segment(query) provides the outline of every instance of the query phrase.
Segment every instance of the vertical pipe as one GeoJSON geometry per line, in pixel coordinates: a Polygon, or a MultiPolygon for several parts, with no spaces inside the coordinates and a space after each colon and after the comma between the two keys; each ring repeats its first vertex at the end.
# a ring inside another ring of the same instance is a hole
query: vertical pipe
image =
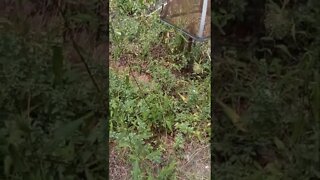
{"type": "Polygon", "coordinates": [[[188,63],[186,68],[187,68],[188,71],[192,72],[193,68],[194,60],[195,59],[191,57],[191,53],[193,42],[193,38],[191,37],[189,37],[188,42],[187,49],[189,56],[188,54],[189,58],[188,63]]]}
{"type": "Polygon", "coordinates": [[[207,12],[208,0],[203,0],[204,2],[202,8],[201,18],[200,23],[198,34],[198,37],[201,38],[202,38],[204,29],[206,16],[207,12]]]}

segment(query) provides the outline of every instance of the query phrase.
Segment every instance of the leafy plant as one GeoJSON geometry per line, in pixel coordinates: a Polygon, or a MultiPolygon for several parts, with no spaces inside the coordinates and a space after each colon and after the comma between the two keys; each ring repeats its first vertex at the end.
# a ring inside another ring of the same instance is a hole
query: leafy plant
{"type": "MultiPolygon", "coordinates": [[[[107,149],[103,146],[105,128],[104,124],[105,110],[101,101],[101,96],[92,82],[88,74],[82,73],[84,69],[79,69],[66,54],[71,52],[62,42],[64,26],[60,16],[54,13],[46,16],[55,20],[52,26],[59,31],[53,32],[47,31],[43,25],[36,30],[37,24],[31,24],[32,15],[24,20],[16,17],[13,11],[12,14],[6,14],[5,18],[9,23],[5,26],[1,26],[0,33],[0,52],[1,56],[0,65],[0,84],[1,88],[0,99],[1,109],[0,107],[1,124],[0,128],[1,138],[0,156],[4,161],[0,165],[3,170],[0,175],[1,179],[77,179],[81,178],[92,179],[105,179],[107,172],[105,168],[105,153],[107,149]],[[26,30],[21,33],[20,28],[26,30]]],[[[5,4],[4,8],[23,8],[18,10],[24,11],[25,3],[34,3],[33,10],[37,12],[37,8],[47,8],[52,12],[58,12],[57,6],[50,3],[46,4],[24,1],[18,7],[13,4],[5,4]]],[[[87,17],[78,16],[78,20],[88,21],[87,17]]],[[[99,73],[99,77],[105,77],[106,70],[99,73]]]]}

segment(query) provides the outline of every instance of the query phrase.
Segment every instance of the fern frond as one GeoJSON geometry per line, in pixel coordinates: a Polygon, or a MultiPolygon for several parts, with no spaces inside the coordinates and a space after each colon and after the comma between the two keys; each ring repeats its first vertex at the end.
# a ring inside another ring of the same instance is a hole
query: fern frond
{"type": "Polygon", "coordinates": [[[265,21],[264,21],[267,32],[268,30],[269,35],[275,38],[280,39],[284,38],[284,37],[290,33],[291,26],[291,22],[289,16],[288,17],[289,14],[287,10],[281,8],[279,5],[272,1],[270,1],[266,6],[266,10],[265,21]]]}

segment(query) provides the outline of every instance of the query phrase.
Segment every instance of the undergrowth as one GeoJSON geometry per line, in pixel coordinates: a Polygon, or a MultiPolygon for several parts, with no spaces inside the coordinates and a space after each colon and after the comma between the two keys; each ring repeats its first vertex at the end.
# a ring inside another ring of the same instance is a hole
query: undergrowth
{"type": "MultiPolygon", "coordinates": [[[[78,17],[78,25],[71,23],[70,14],[65,14],[69,19],[62,18],[55,3],[51,1],[46,3],[26,1],[6,1],[1,3],[1,9],[7,12],[0,20],[0,132],[0,147],[1,167],[0,179],[28,179],[32,180],[41,179],[71,179],[106,179],[107,174],[106,163],[107,156],[105,155],[107,151],[105,138],[106,122],[105,116],[107,111],[101,102],[104,98],[98,92],[82,63],[74,63],[75,59],[81,62],[78,58],[72,59],[66,55],[75,50],[70,46],[70,34],[75,32],[62,33],[69,30],[65,25],[67,21],[75,28],[83,27],[83,25],[92,14],[94,3],[84,5],[80,3],[81,11],[70,2],[61,3],[67,12],[69,8],[74,8],[79,11],[73,11],[73,15],[78,17]],[[40,10],[47,10],[45,14],[40,10]],[[81,19],[83,24],[79,23],[81,19]]],[[[90,47],[85,50],[81,49],[81,54],[88,65],[95,79],[106,79],[106,67],[96,63],[88,58],[90,47]]],[[[87,28],[91,31],[96,30],[96,26],[87,28]]],[[[101,89],[104,83],[99,83],[101,89]]]]}
{"type": "MultiPolygon", "coordinates": [[[[180,47],[185,43],[185,38],[180,32],[168,27],[161,23],[158,15],[146,16],[147,8],[156,2],[134,1],[110,1],[110,13],[112,17],[110,24],[110,42],[111,46],[110,63],[110,110],[111,114],[110,131],[110,141],[116,143],[115,148],[119,151],[124,151],[126,155],[118,158],[126,160],[131,168],[126,169],[131,172],[131,179],[190,179],[197,171],[187,173],[181,172],[181,165],[186,161],[184,149],[191,142],[207,145],[210,132],[210,43],[196,44],[191,53],[182,51],[180,47]],[[193,73],[187,73],[182,71],[192,57],[195,61],[193,73]],[[172,139],[169,143],[164,140],[172,139]]],[[[201,178],[209,178],[208,170],[201,178]]],[[[208,166],[210,157],[206,157],[208,166]]]]}
{"type": "Polygon", "coordinates": [[[320,67],[319,60],[319,37],[320,33],[318,17],[319,13],[319,1],[312,0],[300,1],[279,0],[259,1],[251,1],[234,0],[226,2],[215,1],[213,15],[215,31],[215,60],[213,64],[214,100],[214,119],[212,149],[213,159],[213,167],[212,172],[214,179],[320,179],[319,143],[320,123],[319,114],[320,90],[319,71],[320,67]]]}

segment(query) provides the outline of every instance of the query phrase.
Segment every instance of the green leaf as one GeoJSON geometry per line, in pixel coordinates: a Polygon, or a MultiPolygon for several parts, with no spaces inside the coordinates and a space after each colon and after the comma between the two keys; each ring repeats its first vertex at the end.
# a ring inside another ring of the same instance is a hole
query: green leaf
{"type": "Polygon", "coordinates": [[[233,109],[229,107],[221,101],[217,99],[216,98],[217,103],[221,106],[224,112],[231,120],[236,127],[240,130],[244,132],[248,132],[247,131],[243,122],[241,120],[240,122],[240,117],[233,109]]]}
{"type": "Polygon", "coordinates": [[[96,19],[93,15],[81,13],[77,14],[76,14],[70,17],[70,19],[76,22],[82,23],[96,21],[96,19]]]}
{"type": "Polygon", "coordinates": [[[132,176],[133,176],[133,180],[140,180],[141,178],[140,173],[141,175],[141,171],[139,165],[138,160],[136,160],[133,165],[132,176]]]}
{"type": "Polygon", "coordinates": [[[171,133],[172,131],[172,121],[171,120],[167,120],[165,121],[166,125],[166,129],[167,127],[171,133]]]}
{"type": "Polygon", "coordinates": [[[174,173],[174,171],[176,167],[176,163],[174,161],[172,162],[167,166],[160,170],[162,171],[159,172],[159,176],[158,179],[161,180],[171,179],[174,177],[172,177],[174,173]]]}
{"type": "Polygon", "coordinates": [[[150,160],[151,161],[152,161],[160,163],[161,159],[161,153],[158,149],[158,151],[154,151],[147,155],[146,158],[150,160]]]}
{"type": "Polygon", "coordinates": [[[130,85],[129,76],[130,75],[126,75],[125,79],[125,83],[128,87],[130,85]]]}
{"type": "Polygon", "coordinates": [[[278,137],[274,137],[274,142],[278,149],[281,150],[286,150],[286,146],[285,145],[278,137]]]}
{"type": "Polygon", "coordinates": [[[279,49],[287,55],[292,58],[293,58],[292,54],[290,53],[288,48],[286,48],[288,47],[282,44],[274,46],[279,49]]]}
{"type": "Polygon", "coordinates": [[[199,65],[196,61],[193,66],[193,70],[196,74],[200,74],[203,73],[203,69],[200,64],[199,65]]]}

